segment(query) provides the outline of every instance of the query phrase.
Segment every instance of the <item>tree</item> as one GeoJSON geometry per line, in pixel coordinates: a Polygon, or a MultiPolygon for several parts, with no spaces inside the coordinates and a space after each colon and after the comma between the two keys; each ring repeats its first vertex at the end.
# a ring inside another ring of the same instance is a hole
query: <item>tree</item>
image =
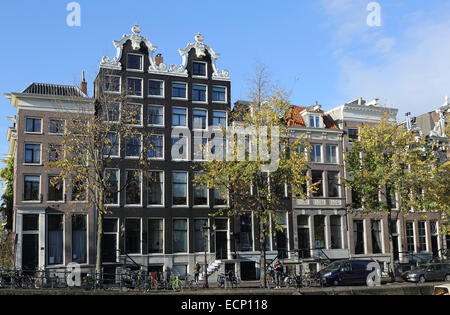
{"type": "Polygon", "coordinates": [[[6,187],[4,193],[2,197],[3,203],[2,201],[1,211],[3,215],[6,219],[6,223],[5,227],[7,231],[12,229],[13,203],[14,193],[13,189],[14,187],[14,157],[10,157],[6,163],[6,167],[0,172],[0,176],[5,183],[6,183],[6,187]]]}
{"type": "Polygon", "coordinates": [[[266,238],[273,233],[282,233],[282,228],[280,224],[280,213],[286,213],[290,208],[291,194],[295,194],[301,198],[306,199],[307,184],[310,179],[307,175],[308,161],[305,154],[305,145],[301,143],[301,139],[295,139],[289,131],[287,120],[291,107],[286,92],[281,89],[270,89],[266,66],[257,66],[255,77],[250,88],[251,103],[236,107],[233,112],[233,126],[221,126],[221,132],[216,132],[213,142],[208,148],[209,160],[196,169],[198,173],[193,184],[203,189],[214,189],[224,199],[229,199],[228,206],[215,212],[212,216],[243,216],[253,213],[255,219],[258,223],[259,231],[257,239],[261,255],[260,260],[261,271],[260,276],[261,286],[266,287],[266,238]],[[220,148],[221,138],[217,135],[221,133],[227,135],[226,143],[220,148]]]}
{"type": "MultiPolygon", "coordinates": [[[[72,191],[72,201],[87,201],[86,206],[90,209],[95,208],[97,217],[96,258],[96,274],[101,273],[102,260],[103,217],[110,212],[107,205],[118,203],[117,194],[128,188],[132,191],[137,192],[133,188],[140,184],[144,178],[149,177],[146,171],[149,164],[149,153],[153,146],[149,136],[135,126],[142,125],[142,111],[139,105],[129,103],[125,92],[121,94],[110,94],[97,92],[93,104],[87,108],[79,108],[77,115],[72,121],[66,124],[66,128],[61,147],[55,150],[58,157],[56,161],[49,163],[49,168],[55,168],[60,170],[59,176],[53,179],[52,185],[60,185],[61,180],[71,181],[72,191]],[[119,186],[120,181],[117,177],[114,170],[119,168],[126,155],[133,156],[135,171],[126,174],[127,178],[125,182],[119,186]]],[[[99,76],[96,82],[99,87],[117,83],[103,80],[107,76],[99,76]]]]}
{"type": "Polygon", "coordinates": [[[393,204],[397,198],[399,214],[413,209],[419,211],[442,211],[442,203],[438,201],[444,191],[449,191],[440,177],[442,169],[432,144],[426,141],[426,137],[419,137],[413,131],[409,131],[395,123],[389,123],[386,116],[380,123],[374,126],[365,125],[360,129],[359,140],[354,140],[351,152],[345,155],[345,163],[349,177],[344,181],[346,185],[359,193],[364,211],[368,213],[379,213],[386,214],[388,218],[390,252],[391,256],[391,275],[395,279],[395,269],[393,265],[394,257],[392,216],[393,204]]]}

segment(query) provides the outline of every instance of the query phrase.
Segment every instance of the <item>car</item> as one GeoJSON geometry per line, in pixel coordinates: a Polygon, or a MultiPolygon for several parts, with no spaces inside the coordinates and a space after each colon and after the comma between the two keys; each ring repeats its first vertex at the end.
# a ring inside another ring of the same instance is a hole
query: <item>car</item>
{"type": "Polygon", "coordinates": [[[402,276],[403,280],[410,282],[423,283],[430,281],[443,281],[450,282],[450,263],[429,263],[427,264],[421,265],[417,268],[413,270],[403,273],[402,276]]]}
{"type": "Polygon", "coordinates": [[[368,269],[368,265],[376,262],[373,260],[344,260],[334,262],[325,268],[319,271],[320,276],[328,286],[351,285],[366,285],[368,276],[373,270],[368,269]]]}
{"type": "Polygon", "coordinates": [[[434,287],[434,291],[433,295],[450,295],[450,283],[446,283],[448,284],[445,284],[437,286],[434,287]]]}

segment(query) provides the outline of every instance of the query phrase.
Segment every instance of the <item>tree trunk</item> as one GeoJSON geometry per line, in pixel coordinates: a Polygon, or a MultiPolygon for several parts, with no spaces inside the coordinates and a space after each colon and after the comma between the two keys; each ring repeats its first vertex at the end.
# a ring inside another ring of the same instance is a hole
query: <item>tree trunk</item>
{"type": "Polygon", "coordinates": [[[389,236],[390,258],[390,273],[392,282],[395,282],[396,276],[396,272],[394,262],[394,248],[393,237],[392,216],[392,207],[391,188],[387,184],[385,188],[386,190],[386,194],[388,213],[388,232],[389,236]]]}
{"type": "Polygon", "coordinates": [[[97,220],[97,241],[96,248],[97,246],[96,255],[96,273],[98,277],[101,273],[102,267],[102,246],[103,226],[103,209],[98,209],[97,220]]]}
{"type": "Polygon", "coordinates": [[[261,287],[263,288],[267,288],[267,284],[266,265],[266,239],[263,228],[263,222],[260,222],[260,251],[260,279],[261,287]]]}

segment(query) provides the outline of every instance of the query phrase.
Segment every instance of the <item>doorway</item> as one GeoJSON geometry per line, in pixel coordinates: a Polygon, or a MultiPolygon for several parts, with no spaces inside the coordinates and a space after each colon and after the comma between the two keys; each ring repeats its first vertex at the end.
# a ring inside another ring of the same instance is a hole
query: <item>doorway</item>
{"type": "Polygon", "coordinates": [[[241,262],[241,279],[244,281],[251,281],[258,280],[256,276],[256,266],[255,262],[241,262]]]}
{"type": "Polygon", "coordinates": [[[28,272],[32,272],[34,273],[38,266],[38,234],[23,234],[22,249],[22,270],[28,272]]]}

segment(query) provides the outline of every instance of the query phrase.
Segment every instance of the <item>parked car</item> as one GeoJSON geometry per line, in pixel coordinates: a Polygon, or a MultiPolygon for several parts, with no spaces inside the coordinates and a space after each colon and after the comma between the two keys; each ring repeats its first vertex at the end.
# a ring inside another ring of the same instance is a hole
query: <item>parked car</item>
{"type": "Polygon", "coordinates": [[[450,283],[446,284],[445,284],[437,286],[434,287],[434,291],[433,295],[450,295],[450,283]]]}
{"type": "Polygon", "coordinates": [[[326,284],[327,285],[339,286],[340,285],[365,285],[367,282],[367,276],[374,270],[368,270],[368,264],[376,262],[373,260],[346,260],[344,261],[340,261],[334,262],[319,272],[320,275],[326,284]]]}
{"type": "Polygon", "coordinates": [[[431,263],[425,264],[420,266],[414,270],[408,271],[402,274],[402,277],[405,281],[425,283],[427,281],[445,281],[450,282],[450,263],[431,263]]]}

